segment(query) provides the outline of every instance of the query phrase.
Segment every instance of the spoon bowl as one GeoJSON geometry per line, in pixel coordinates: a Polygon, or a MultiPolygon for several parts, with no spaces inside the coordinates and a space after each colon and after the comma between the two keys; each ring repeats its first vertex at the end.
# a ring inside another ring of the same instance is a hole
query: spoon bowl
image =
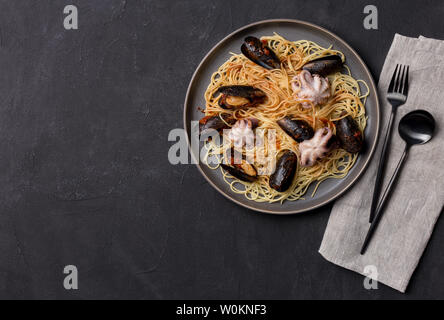
{"type": "Polygon", "coordinates": [[[402,139],[410,146],[418,144],[424,144],[428,142],[432,139],[435,129],[435,121],[432,115],[428,112],[424,110],[416,110],[409,113],[402,118],[399,124],[399,133],[402,139]]]}

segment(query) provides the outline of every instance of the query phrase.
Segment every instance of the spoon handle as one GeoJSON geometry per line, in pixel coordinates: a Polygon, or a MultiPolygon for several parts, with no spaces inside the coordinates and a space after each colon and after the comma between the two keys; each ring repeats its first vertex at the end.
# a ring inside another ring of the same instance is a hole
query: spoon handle
{"type": "Polygon", "coordinates": [[[377,208],[374,219],[371,225],[361,250],[361,255],[364,255],[373,235],[377,228],[379,224],[381,218],[384,212],[384,207],[387,201],[388,197],[391,193],[392,189],[395,184],[407,157],[410,146],[406,145],[405,149],[398,164],[394,173],[389,182],[389,183],[384,192],[380,203],[377,208]]]}

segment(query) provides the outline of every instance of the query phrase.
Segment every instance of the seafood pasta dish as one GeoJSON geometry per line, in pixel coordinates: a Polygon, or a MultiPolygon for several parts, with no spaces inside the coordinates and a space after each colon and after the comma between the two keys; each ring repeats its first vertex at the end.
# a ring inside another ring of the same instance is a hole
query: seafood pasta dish
{"type": "Polygon", "coordinates": [[[291,41],[275,34],[259,39],[249,35],[240,47],[241,54],[232,53],[228,60],[211,76],[205,95],[204,117],[199,121],[200,140],[204,142],[201,158],[210,168],[221,171],[225,181],[235,193],[242,194],[250,200],[260,202],[275,202],[294,201],[304,198],[310,186],[315,186],[308,196],[313,196],[320,184],[327,179],[345,177],[354,165],[364,144],[363,132],[366,126],[365,100],[368,95],[368,86],[364,81],[355,79],[346,64],[346,58],[342,52],[321,46],[308,40],[291,41]]]}

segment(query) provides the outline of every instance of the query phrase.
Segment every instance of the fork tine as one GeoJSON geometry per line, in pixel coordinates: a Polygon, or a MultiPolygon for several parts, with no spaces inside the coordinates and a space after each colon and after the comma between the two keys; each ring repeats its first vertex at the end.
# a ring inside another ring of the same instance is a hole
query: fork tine
{"type": "Polygon", "coordinates": [[[402,89],[402,82],[404,74],[404,66],[402,65],[400,65],[400,68],[399,68],[396,80],[395,88],[394,92],[400,93],[402,89]]]}
{"type": "Polygon", "coordinates": [[[405,64],[403,67],[402,76],[400,80],[401,80],[399,89],[399,93],[402,93],[404,89],[405,83],[407,66],[405,64]]]}
{"type": "Polygon", "coordinates": [[[407,68],[405,80],[404,86],[402,94],[406,96],[408,95],[409,79],[409,66],[407,66],[407,68]]]}
{"type": "Polygon", "coordinates": [[[399,64],[397,64],[391,80],[388,90],[388,92],[392,92],[394,88],[395,81],[397,72],[398,70],[399,64]]]}
{"type": "Polygon", "coordinates": [[[400,93],[401,93],[402,89],[402,85],[404,77],[405,67],[405,66],[401,64],[399,67],[398,74],[398,78],[396,80],[396,88],[395,92],[400,93]]]}

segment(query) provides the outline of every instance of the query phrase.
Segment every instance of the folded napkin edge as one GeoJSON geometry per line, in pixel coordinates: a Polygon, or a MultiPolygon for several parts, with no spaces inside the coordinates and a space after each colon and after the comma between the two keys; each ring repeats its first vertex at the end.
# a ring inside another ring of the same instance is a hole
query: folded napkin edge
{"type": "MultiPolygon", "coordinates": [[[[327,255],[327,253],[323,251],[322,245],[318,252],[323,258],[329,262],[346,270],[357,273],[361,275],[366,279],[367,275],[355,265],[347,263],[343,261],[339,261],[339,260],[333,257],[327,255]]],[[[405,294],[408,285],[408,281],[396,282],[390,279],[380,275],[377,280],[378,283],[383,283],[383,284],[400,292],[401,293],[405,294]]]]}

